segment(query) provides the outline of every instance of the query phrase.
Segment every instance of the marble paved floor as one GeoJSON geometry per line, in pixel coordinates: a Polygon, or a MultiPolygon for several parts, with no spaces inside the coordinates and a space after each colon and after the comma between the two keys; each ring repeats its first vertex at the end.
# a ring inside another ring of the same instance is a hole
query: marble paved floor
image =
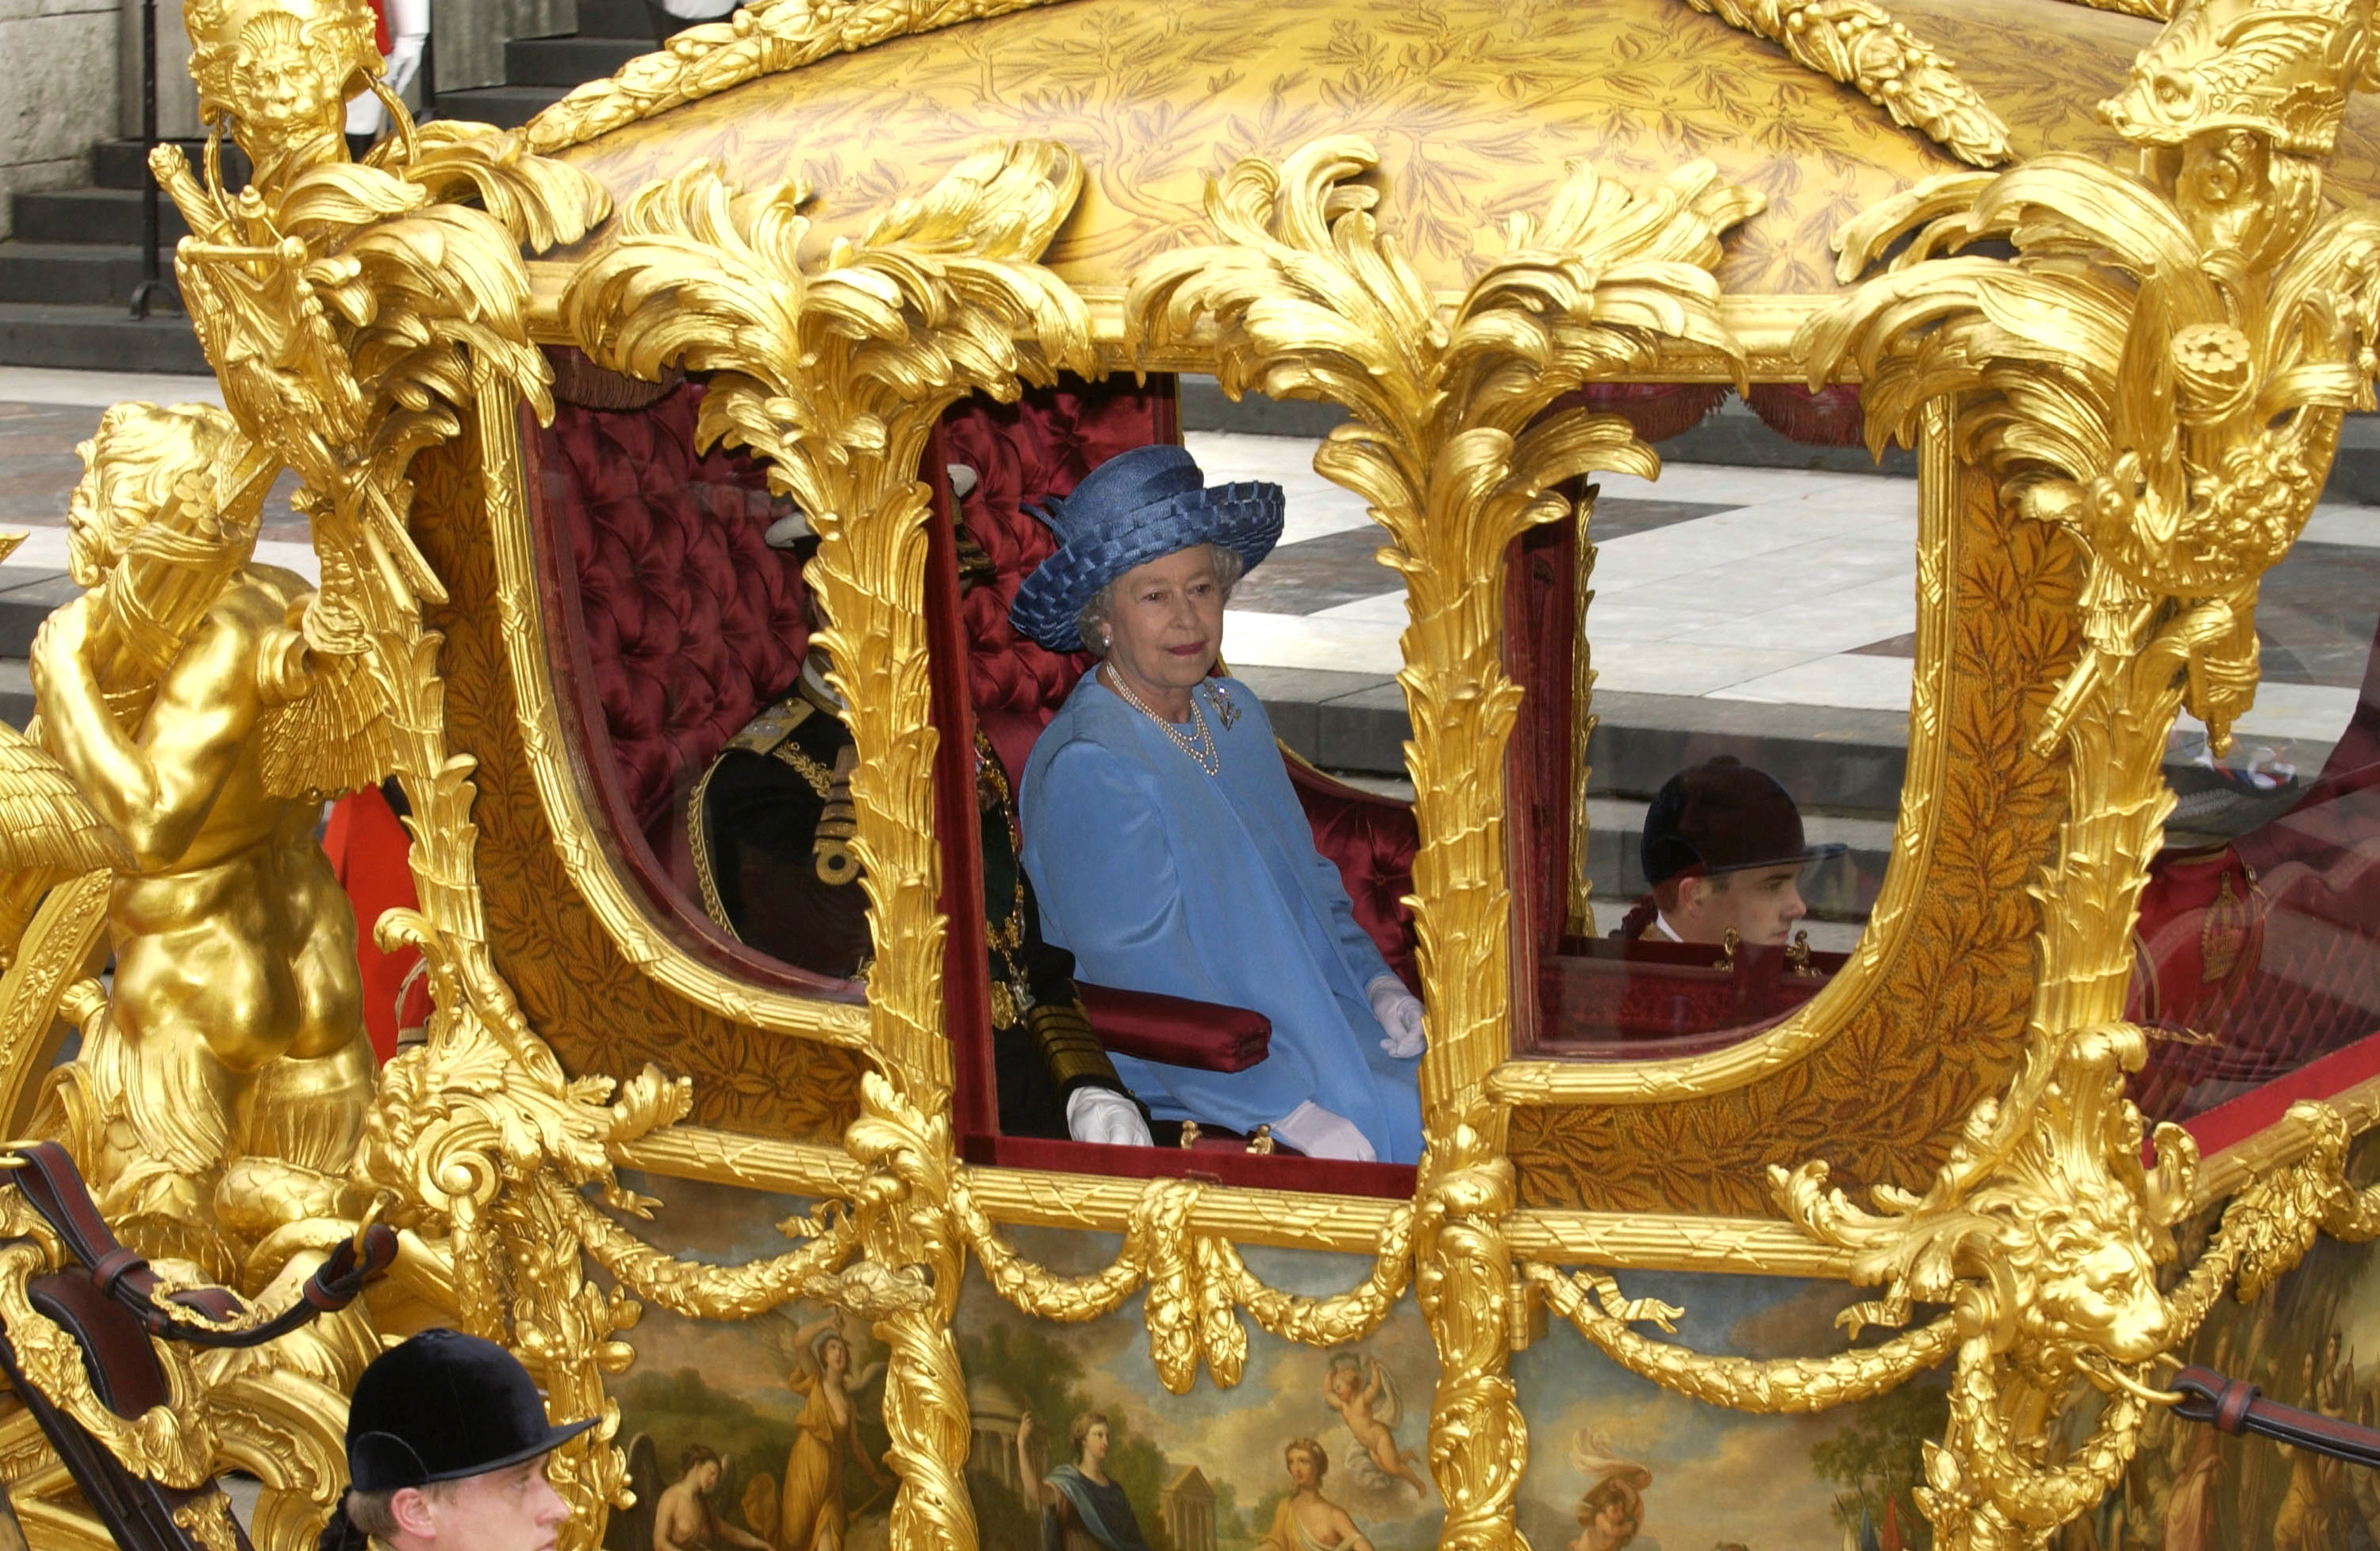
{"type": "MultiPolygon", "coordinates": [[[[1914,482],[1885,477],[1672,465],[1657,482],[1602,475],[1589,636],[1600,690],[1768,704],[1905,711],[1914,629],[1914,482]]],[[[1392,675],[1404,621],[1401,579],[1372,558],[1378,545],[1361,502],[1314,473],[1310,441],[1196,432],[1187,439],[1212,479],[1273,479],[1288,490],[1288,522],[1276,556],[1245,581],[1227,619],[1226,655],[1234,664],[1392,675]]],[[[2380,508],[2322,507],[2297,550],[2265,582],[2260,617],[2266,677],[2242,734],[2276,745],[2328,744],[2351,712],[2380,611],[2380,508]]],[[[210,379],[0,369],[0,524],[32,533],[6,564],[56,570],[65,564],[64,511],[79,467],[74,443],[92,433],[102,406],[127,398],[216,400],[210,379]]],[[[284,495],[268,512],[260,557],[313,576],[314,558],[284,495]]]]}
{"type": "MultiPolygon", "coordinates": [[[[1673,465],[1654,483],[1621,475],[1599,476],[1594,600],[1586,616],[1598,690],[1764,703],[1905,712],[1914,653],[1915,484],[1884,477],[1673,465]]],[[[1251,577],[1227,617],[1226,657],[1235,664],[1393,674],[1404,614],[1400,578],[1370,563],[1361,504],[1312,474],[1310,442],[1195,432],[1187,440],[1212,478],[1280,479],[1290,494],[1283,546],[1251,577]]],[[[2259,615],[2265,678],[2241,737],[2280,748],[2327,746],[2351,714],[2380,612],[2380,508],[2322,507],[2294,553],[2266,579],[2259,615]]]]}

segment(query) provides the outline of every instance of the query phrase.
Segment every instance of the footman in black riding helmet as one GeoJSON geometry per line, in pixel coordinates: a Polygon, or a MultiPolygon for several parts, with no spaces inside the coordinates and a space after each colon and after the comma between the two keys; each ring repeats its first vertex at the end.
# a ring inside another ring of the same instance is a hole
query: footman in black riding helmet
{"type": "Polygon", "coordinates": [[[546,1458],[553,1448],[594,1425],[593,1419],[550,1424],[534,1381],[519,1362],[500,1345],[450,1329],[435,1327],[383,1353],[368,1366],[353,1392],[346,1444],[351,1485],[320,1541],[322,1551],[552,1551],[570,1510],[545,1477],[546,1458]]]}

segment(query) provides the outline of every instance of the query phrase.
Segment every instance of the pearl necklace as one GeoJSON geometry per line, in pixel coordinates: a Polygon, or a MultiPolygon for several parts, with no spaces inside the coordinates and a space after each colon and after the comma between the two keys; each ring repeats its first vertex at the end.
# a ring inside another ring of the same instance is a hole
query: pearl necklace
{"type": "Polygon", "coordinates": [[[1110,672],[1103,680],[1120,697],[1145,715],[1209,778],[1220,774],[1220,755],[1208,724],[1195,695],[1190,697],[1195,736],[1186,737],[1171,722],[1139,698],[1131,689],[1121,673],[1110,672]]]}

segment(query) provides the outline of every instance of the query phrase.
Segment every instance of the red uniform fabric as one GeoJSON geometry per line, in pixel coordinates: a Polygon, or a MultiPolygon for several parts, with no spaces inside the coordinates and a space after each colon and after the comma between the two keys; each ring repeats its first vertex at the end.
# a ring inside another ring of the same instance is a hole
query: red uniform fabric
{"type": "Polygon", "coordinates": [[[365,1024],[378,1060],[384,1063],[395,1053],[400,1023],[426,1021],[426,1000],[418,991],[424,982],[416,978],[414,1000],[425,1002],[412,1020],[400,1020],[398,1002],[407,976],[421,961],[419,951],[409,946],[394,954],[382,951],[373,938],[373,928],[382,914],[390,909],[419,907],[409,864],[409,835],[378,788],[367,788],[334,803],[322,842],[334,872],[352,903],[358,925],[358,961],[361,979],[365,1024]]]}

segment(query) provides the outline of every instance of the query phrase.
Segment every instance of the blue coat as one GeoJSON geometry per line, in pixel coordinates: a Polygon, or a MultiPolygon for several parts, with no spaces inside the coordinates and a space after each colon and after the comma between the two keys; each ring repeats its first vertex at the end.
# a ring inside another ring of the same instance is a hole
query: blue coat
{"type": "Polygon", "coordinates": [[[1354,1123],[1384,1162],[1416,1163],[1421,1146],[1416,1060],[1388,1057],[1365,988],[1389,967],[1360,926],[1335,866],[1318,854],[1267,717],[1252,691],[1233,680],[1219,681],[1240,715],[1229,729],[1198,692],[1221,762],[1211,778],[1154,722],[1087,673],[1034,746],[1022,783],[1023,862],[1038,893],[1044,937],[1072,952],[1083,981],[1255,1009],[1274,1025],[1269,1059],[1240,1073],[1208,1072],[1115,1056],[1118,1076],[1161,1119],[1195,1119],[1245,1133],[1281,1120],[1307,1100],[1354,1123]]]}

